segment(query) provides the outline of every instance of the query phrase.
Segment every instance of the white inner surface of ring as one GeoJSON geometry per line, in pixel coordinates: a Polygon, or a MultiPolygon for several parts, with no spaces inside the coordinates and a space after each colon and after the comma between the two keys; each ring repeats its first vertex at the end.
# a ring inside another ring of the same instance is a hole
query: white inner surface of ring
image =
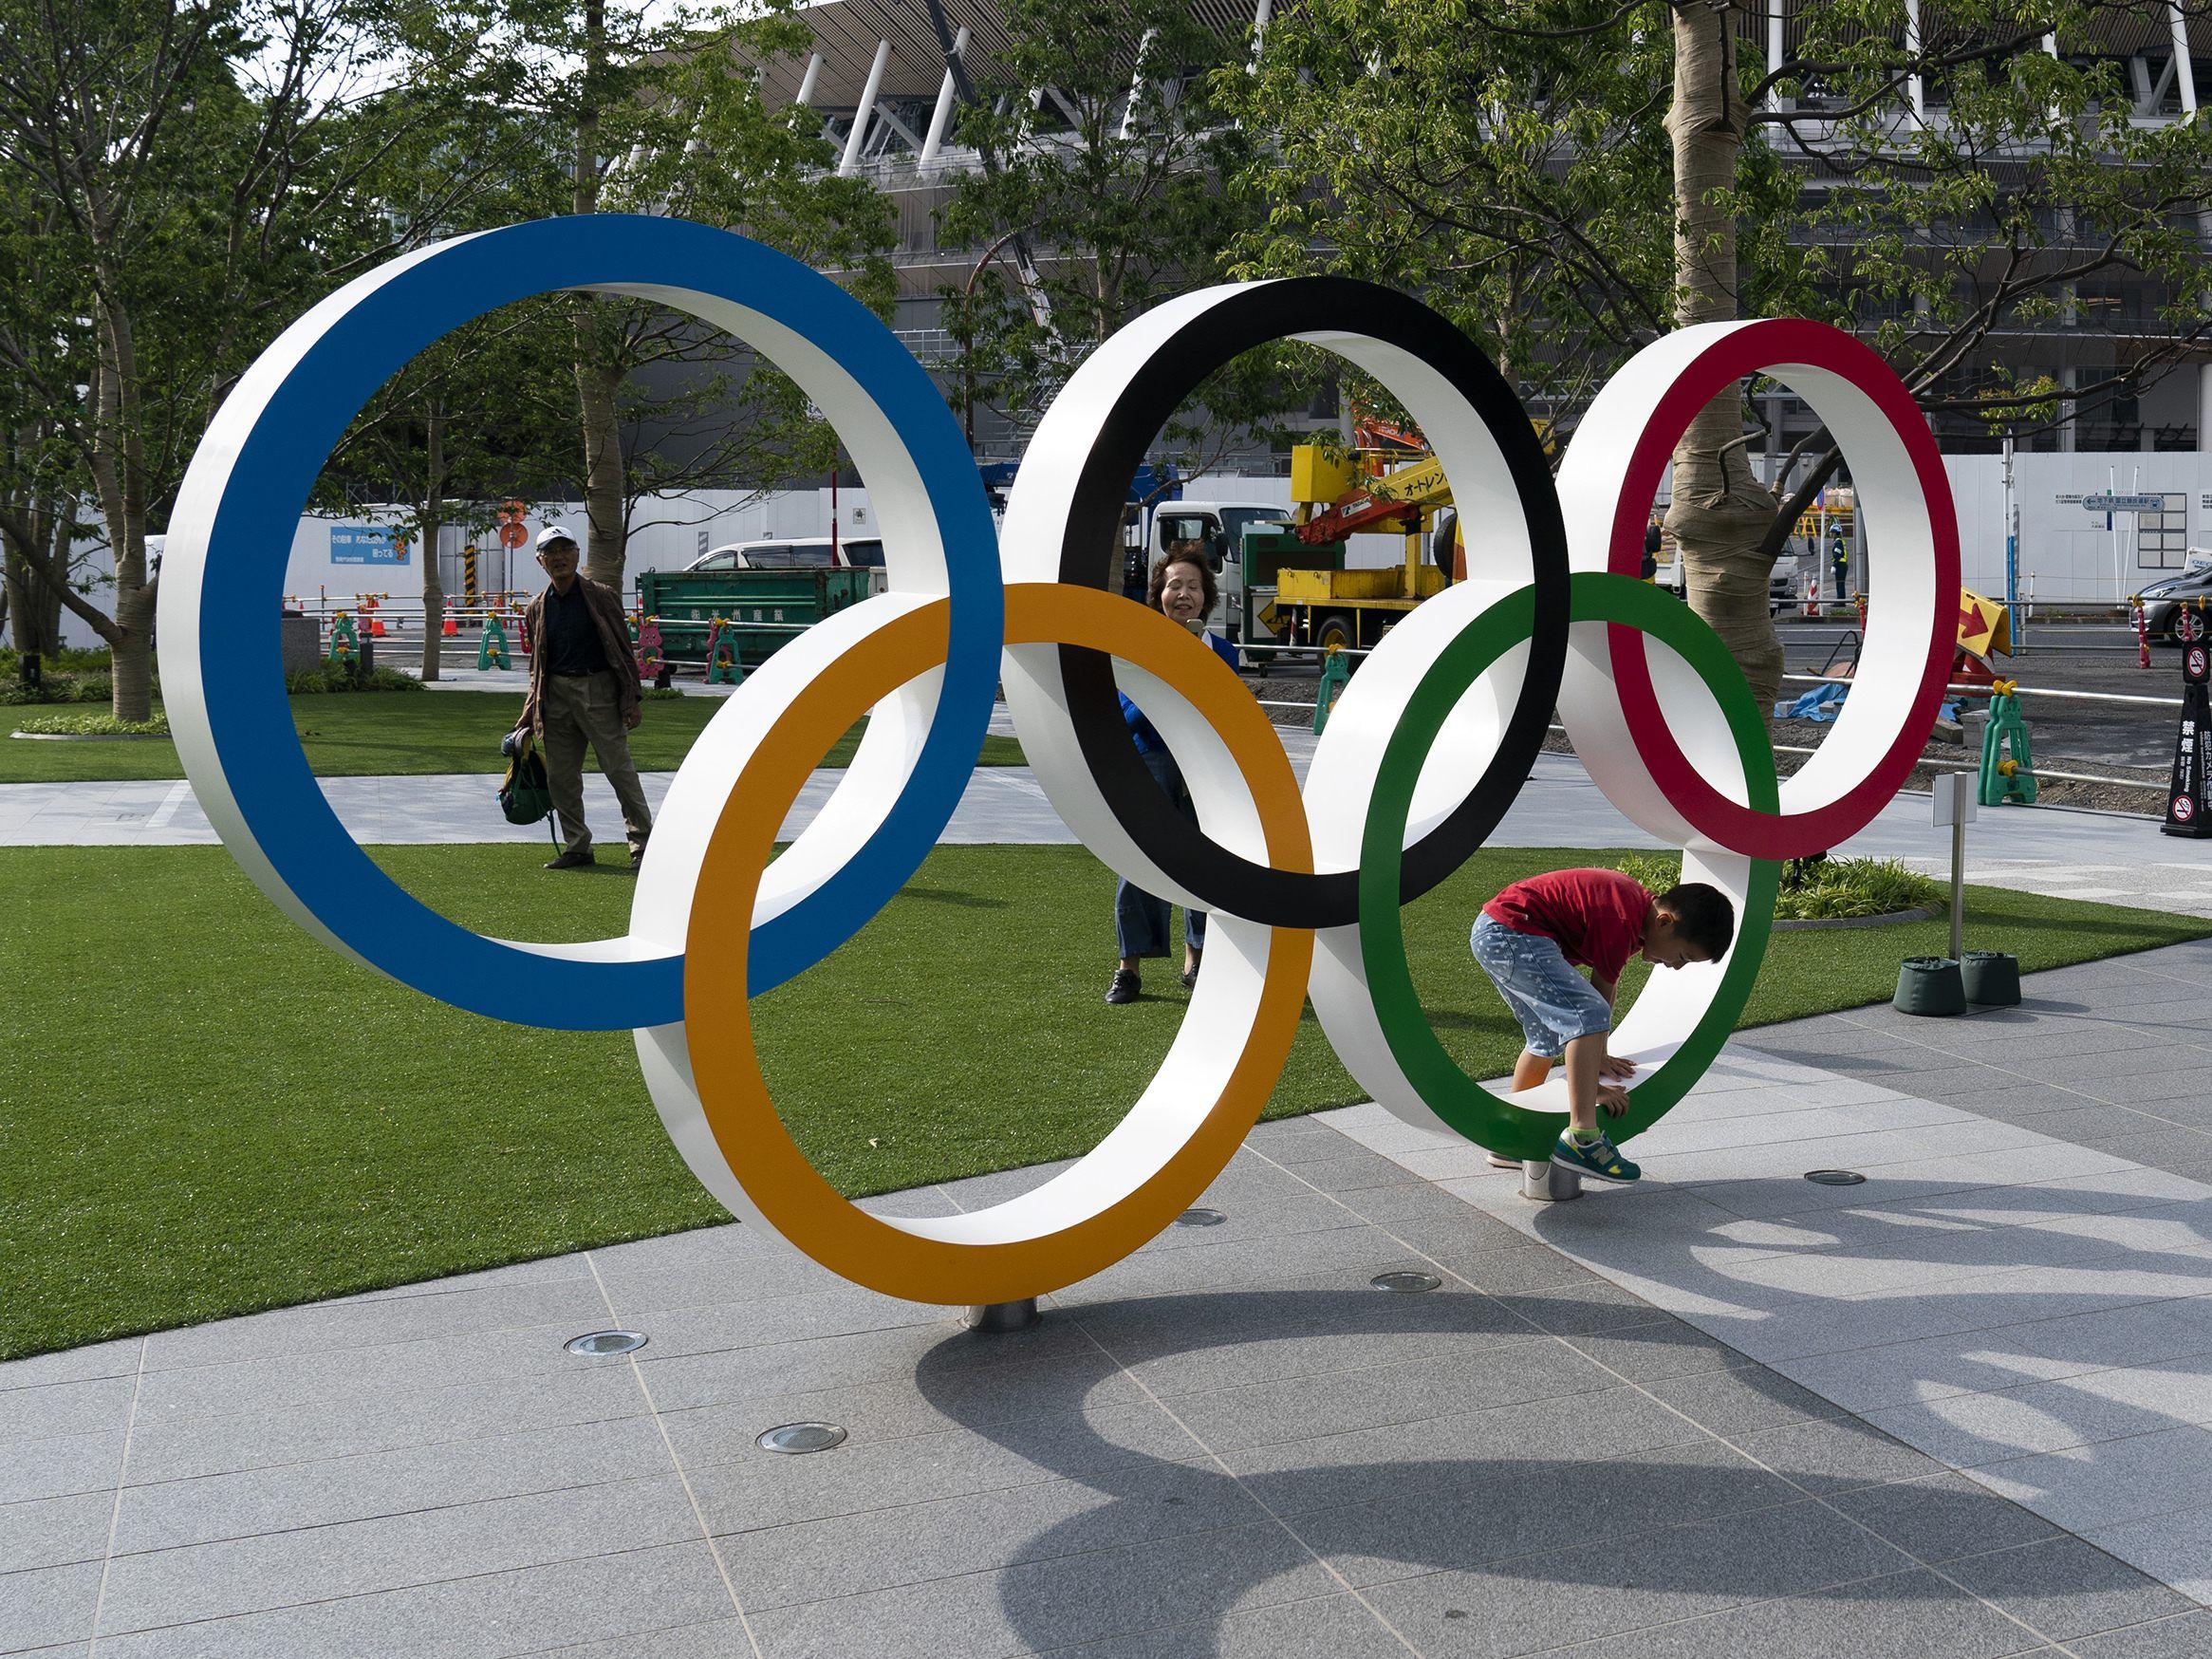
{"type": "MultiPolygon", "coordinates": [[[[1087,1221],[1145,1186],[1179,1153],[1217,1107],[1258,1017],[1273,930],[1224,915],[1209,928],[1202,973],[1174,1043],[1156,1075],[1125,1115],[1090,1153],[1037,1188],[988,1209],[947,1218],[877,1217],[912,1236],[968,1245],[1004,1244],[1048,1236],[1087,1221]]],[[[771,1218],[748,1193],[737,1164],[716,1140],[697,1090],[686,1022],[638,1031],[635,1041],[651,1097],[673,1144],[701,1184],[735,1215],[782,1239],[771,1218]]],[[[724,727],[727,740],[751,746],[784,714],[812,678],[839,673],[841,657],[897,614],[884,601],[911,606],[921,599],[888,595],[839,613],[780,650],[744,688],[760,688],[750,718],[758,727],[724,727]]],[[[1203,778],[1210,794],[1236,790],[1252,801],[1238,775],[1203,778]]],[[[1255,704],[1247,746],[1275,741],[1255,704]]],[[[688,916],[696,866],[686,875],[683,908],[688,916]]],[[[948,1303],[968,1299],[957,1288],[947,1288],[948,1303]]],[[[765,802],[761,808],[781,812],[789,802],[765,802]]],[[[1277,749],[1270,763],[1289,767],[1277,749]]]]}
{"type": "MultiPolygon", "coordinates": [[[[830,422],[866,485],[883,546],[888,590],[831,615],[788,643],[742,682],[710,720],[678,772],[659,815],[633,904],[630,945],[637,954],[660,955],[681,950],[701,860],[716,822],[743,768],[796,688],[881,622],[950,591],[950,574],[935,507],[907,446],[886,413],[827,352],[784,324],[735,303],[694,292],[648,286],[607,289],[689,312],[756,347],[802,388],[830,422]]],[[[857,750],[815,818],[764,874],[753,914],[755,924],[783,913],[815,890],[853,856],[884,819],[905,786],[935,713],[941,671],[918,678],[874,710],[857,750]]]]}
{"type": "MultiPolygon", "coordinates": [[[[1752,861],[1725,850],[1700,846],[1683,851],[1682,881],[1709,883],[1727,896],[1736,910],[1737,930],[1728,954],[1720,961],[1653,971],[1608,1040],[1608,1052],[1636,1063],[1630,1090],[1647,1081],[1689,1036],[1719,990],[1726,964],[1741,942],[1752,861]]],[[[1381,1106],[1407,1124],[1449,1135],[1459,1132],[1431,1110],[1402,1069],[1381,1028],[1366,977],[1357,926],[1320,930],[1310,994],[1325,1034],[1350,1073],[1381,1106]]],[[[1652,794],[1649,777],[1620,728],[1618,703],[1612,700],[1605,623],[1573,624],[1560,701],[1564,719],[1576,736],[1577,752],[1599,789],[1623,809],[1638,789],[1652,794]],[[1602,720],[1594,728],[1613,741],[1584,743],[1581,733],[1589,725],[1589,709],[1611,709],[1609,729],[1602,720]]],[[[1670,648],[1647,638],[1655,665],[1689,677],[1701,704],[1677,730],[1692,758],[1728,793],[1748,796],[1740,760],[1711,691],[1670,648]]],[[[1484,1086],[1526,1110],[1566,1112],[1570,1104],[1563,1067],[1557,1068],[1534,1090],[1513,1093],[1501,1078],[1484,1086]]],[[[1378,663],[1405,633],[1401,626],[1369,664],[1378,663]]]]}
{"type": "MultiPolygon", "coordinates": [[[[1010,1243],[1051,1235],[1088,1220],[1137,1192],[1180,1152],[1218,1104],[1258,1015],[1272,932],[1263,926],[1221,916],[1209,932],[1205,966],[1178,1035],[1159,1072],[1125,1115],[1091,1152],[1038,1188],[989,1209],[950,1218],[879,1218],[914,1236],[973,1246],[1010,1243]]],[[[716,817],[753,749],[814,676],[838,673],[841,658],[917,597],[893,592],[841,611],[785,646],[744,683],[709,725],[672,788],[641,884],[632,923],[638,934],[681,946],[701,861],[716,817]]],[[[749,1196],[735,1164],[715,1139],[698,1098],[683,1024],[639,1031],[636,1043],[651,1096],[674,1145],[700,1183],[732,1212],[780,1238],[771,1218],[749,1196]]],[[[1201,811],[1240,819],[1239,836],[1258,834],[1257,814],[1218,736],[1203,732],[1214,764],[1191,769],[1201,811]]],[[[867,742],[897,730],[909,754],[918,743],[939,675],[933,671],[881,706],[867,742]],[[896,728],[880,715],[901,704],[919,711],[896,728]]],[[[1162,730],[1189,755],[1202,723],[1184,701],[1146,675],[1144,690],[1164,717],[1162,730]]],[[[1003,555],[1009,579],[1056,581],[1060,536],[1042,544],[1024,538],[1011,505],[1002,548],[1035,547],[1037,569],[1017,570],[1012,552],[1003,555]]],[[[771,885],[814,835],[811,829],[765,872],[755,920],[787,904],[790,888],[771,885]]],[[[1073,475],[1052,463],[1050,447],[1033,443],[1022,474],[1033,500],[1040,476],[1071,491],[1073,475]]],[[[1062,812],[1087,841],[1113,820],[1094,787],[1091,814],[1062,812]]],[[[814,395],[865,467],[864,423],[849,428],[818,392],[814,395]]],[[[1050,664],[1057,684],[1057,646],[1040,644],[1010,651],[1007,658],[1050,664]]],[[[1046,772],[1034,716],[1021,731],[1033,765],[1046,772]]],[[[883,807],[903,772],[867,780],[883,807]]],[[[1061,720],[1058,760],[1074,755],[1073,732],[1061,720]]],[[[1115,360],[1119,335],[1094,354],[1089,363],[1115,360]]],[[[1072,385],[1054,409],[1082,404],[1072,385]]],[[[965,1300],[963,1291],[948,1286],[945,1300],[965,1300]]],[[[848,773],[840,793],[863,781],[848,773]]],[[[1090,446],[1075,451],[1076,468],[1090,446]]],[[[1255,704],[1250,718],[1266,724],[1255,704]]],[[[762,803],[781,812],[790,803],[762,803]]],[[[1249,851],[1265,856],[1255,838],[1249,851]]]]}

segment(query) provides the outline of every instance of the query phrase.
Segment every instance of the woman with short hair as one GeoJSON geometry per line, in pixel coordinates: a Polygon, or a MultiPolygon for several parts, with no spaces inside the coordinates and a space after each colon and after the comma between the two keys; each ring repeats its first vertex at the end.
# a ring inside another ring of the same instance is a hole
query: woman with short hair
{"type": "MultiPolygon", "coordinates": [[[[1198,541],[1175,542],[1152,566],[1145,604],[1201,637],[1235,670],[1238,664],[1236,647],[1225,638],[1204,628],[1217,598],[1217,581],[1198,541]]],[[[1139,964],[1143,959],[1168,957],[1172,941],[1169,903],[1123,880],[1116,888],[1115,922],[1120,960],[1104,999],[1110,1005],[1136,1002],[1142,991],[1139,964]]],[[[1120,695],[1121,708],[1142,760],[1164,792],[1195,825],[1197,814],[1181,774],[1159,733],[1126,694],[1120,695]]],[[[1182,985],[1193,988],[1200,966],[1205,934],[1206,913],[1185,909],[1182,985]]]]}

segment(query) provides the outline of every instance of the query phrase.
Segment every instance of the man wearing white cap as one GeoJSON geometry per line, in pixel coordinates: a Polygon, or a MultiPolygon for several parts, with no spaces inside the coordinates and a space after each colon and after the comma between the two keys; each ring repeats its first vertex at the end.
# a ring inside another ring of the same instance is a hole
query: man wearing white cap
{"type": "Polygon", "coordinates": [[[528,697],[516,732],[530,731],[540,745],[565,848],[544,867],[563,870],[592,866],[597,862],[584,809],[582,775],[586,745],[590,745],[622,807],[633,870],[641,864],[653,823],[625,736],[641,722],[641,701],[627,629],[617,593],[578,574],[579,548],[574,534],[562,524],[546,527],[537,539],[537,561],[549,577],[549,587],[529,602],[523,624],[531,647],[528,697]]]}

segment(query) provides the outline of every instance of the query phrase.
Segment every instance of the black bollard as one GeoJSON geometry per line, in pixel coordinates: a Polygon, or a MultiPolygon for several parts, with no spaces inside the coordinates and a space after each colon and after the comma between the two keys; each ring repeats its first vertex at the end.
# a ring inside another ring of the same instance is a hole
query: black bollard
{"type": "Polygon", "coordinates": [[[2184,697],[2163,834],[2199,839],[2212,834],[2212,812],[2205,796],[2206,773],[2212,772],[2212,643],[2206,642],[2203,613],[2184,606],[2177,618],[2183,638],[2184,697]]]}

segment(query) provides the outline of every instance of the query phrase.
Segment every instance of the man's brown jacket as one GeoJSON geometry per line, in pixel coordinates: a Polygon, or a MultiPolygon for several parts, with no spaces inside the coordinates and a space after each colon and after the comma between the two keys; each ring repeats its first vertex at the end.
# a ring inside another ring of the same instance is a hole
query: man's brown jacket
{"type": "MultiPolygon", "coordinates": [[[[582,588],[614,680],[619,712],[625,720],[640,704],[640,686],[626,620],[615,590],[579,575],[575,579],[582,588]]],[[[546,590],[542,590],[528,603],[523,621],[526,637],[531,643],[527,698],[516,730],[537,730],[542,713],[547,664],[543,629],[546,590]]]]}

